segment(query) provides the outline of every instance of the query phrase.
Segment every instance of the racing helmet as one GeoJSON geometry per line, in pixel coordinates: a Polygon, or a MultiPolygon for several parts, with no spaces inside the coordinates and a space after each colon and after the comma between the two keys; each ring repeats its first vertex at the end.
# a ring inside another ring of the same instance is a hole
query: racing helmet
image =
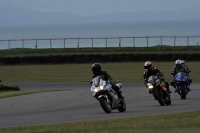
{"type": "Polygon", "coordinates": [[[182,67],[182,61],[179,59],[175,61],[176,68],[181,69],[182,67]]]}
{"type": "Polygon", "coordinates": [[[152,62],[150,61],[146,61],[144,64],[144,69],[147,70],[151,69],[152,67],[152,62]]]}
{"type": "Polygon", "coordinates": [[[97,63],[94,63],[92,66],[92,71],[94,75],[98,75],[100,73],[101,69],[101,64],[97,63]]]}

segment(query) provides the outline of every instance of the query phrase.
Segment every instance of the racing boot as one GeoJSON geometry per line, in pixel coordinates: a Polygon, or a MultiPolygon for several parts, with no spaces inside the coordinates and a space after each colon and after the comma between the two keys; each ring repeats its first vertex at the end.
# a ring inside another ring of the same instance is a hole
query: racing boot
{"type": "Polygon", "coordinates": [[[175,89],[176,87],[174,82],[170,82],[170,85],[174,87],[175,89]]]}
{"type": "Polygon", "coordinates": [[[169,101],[170,99],[169,95],[167,91],[163,91],[164,97],[165,97],[165,101],[169,101]]]}
{"type": "Polygon", "coordinates": [[[169,94],[167,90],[167,87],[163,85],[161,85],[161,87],[163,94],[165,98],[165,101],[168,101],[169,99],[169,94]]]}
{"type": "Polygon", "coordinates": [[[120,89],[119,92],[117,94],[120,99],[124,100],[124,97],[120,89]]]}
{"type": "Polygon", "coordinates": [[[189,77],[189,81],[188,79],[189,83],[192,83],[192,81],[189,77]]]}
{"type": "Polygon", "coordinates": [[[176,86],[174,87],[175,89],[174,93],[178,92],[178,88],[176,86]]]}
{"type": "Polygon", "coordinates": [[[174,82],[170,82],[170,85],[174,87],[175,88],[175,92],[174,93],[178,92],[177,91],[177,89],[174,82]]]}
{"type": "Polygon", "coordinates": [[[191,90],[189,86],[187,86],[187,91],[190,92],[191,90]]]}
{"type": "Polygon", "coordinates": [[[165,82],[168,93],[171,94],[172,93],[170,89],[169,90],[169,86],[168,82],[165,82]]]}

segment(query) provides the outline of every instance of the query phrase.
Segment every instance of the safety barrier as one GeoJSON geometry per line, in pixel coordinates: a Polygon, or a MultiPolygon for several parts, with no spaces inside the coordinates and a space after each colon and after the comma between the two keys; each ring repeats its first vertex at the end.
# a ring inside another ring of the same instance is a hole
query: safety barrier
{"type": "Polygon", "coordinates": [[[200,38],[200,36],[135,36],[131,37],[103,37],[83,38],[53,38],[23,39],[0,40],[0,49],[24,48],[31,48],[37,50],[37,49],[50,48],[77,48],[77,51],[79,51],[79,48],[83,48],[88,47],[86,48],[106,47],[118,47],[119,49],[123,47],[144,47],[161,46],[165,45],[170,46],[199,46],[200,38]]]}
{"type": "Polygon", "coordinates": [[[200,61],[200,53],[156,53],[158,54],[150,53],[136,53],[138,54],[132,53],[122,53],[120,54],[70,54],[56,55],[34,56],[14,57],[0,57],[0,64],[50,64],[69,63],[85,63],[104,62],[127,62],[146,61],[148,60],[153,61],[174,61],[178,59],[183,59],[189,61],[200,61]]]}

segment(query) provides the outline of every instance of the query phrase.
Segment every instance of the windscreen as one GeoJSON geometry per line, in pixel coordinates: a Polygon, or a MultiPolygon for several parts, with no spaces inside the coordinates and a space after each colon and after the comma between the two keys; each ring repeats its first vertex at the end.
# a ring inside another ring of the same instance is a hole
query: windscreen
{"type": "Polygon", "coordinates": [[[156,76],[150,76],[148,80],[149,83],[154,84],[156,80],[156,76]]]}
{"type": "Polygon", "coordinates": [[[100,80],[101,78],[102,80],[102,76],[98,76],[92,79],[92,81],[94,86],[97,87],[99,86],[100,80]]]}
{"type": "Polygon", "coordinates": [[[177,72],[177,77],[180,77],[181,78],[185,76],[186,74],[183,72],[179,72],[178,74],[177,72]]]}

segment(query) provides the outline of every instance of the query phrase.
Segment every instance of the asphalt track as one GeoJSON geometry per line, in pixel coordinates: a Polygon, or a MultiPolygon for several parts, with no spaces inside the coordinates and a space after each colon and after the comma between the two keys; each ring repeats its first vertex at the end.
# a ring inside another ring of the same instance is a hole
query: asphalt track
{"type": "MultiPolygon", "coordinates": [[[[26,95],[7,98],[0,99],[0,127],[17,126],[27,125],[48,124],[64,122],[84,121],[93,120],[98,120],[120,118],[134,117],[141,116],[162,114],[184,112],[200,110],[200,84],[191,84],[191,92],[187,96],[187,100],[182,100],[177,93],[171,93],[172,104],[169,106],[160,106],[156,100],[149,94],[147,90],[142,83],[123,83],[122,91],[123,91],[127,105],[127,110],[123,113],[119,113],[118,110],[113,110],[111,114],[107,114],[103,111],[98,102],[93,96],[92,92],[90,92],[90,87],[89,83],[61,83],[58,82],[54,83],[11,83],[17,85],[23,90],[52,90],[58,89],[64,91],[59,91],[39,93],[26,95]]],[[[170,89],[174,91],[172,87],[170,89]]]]}

